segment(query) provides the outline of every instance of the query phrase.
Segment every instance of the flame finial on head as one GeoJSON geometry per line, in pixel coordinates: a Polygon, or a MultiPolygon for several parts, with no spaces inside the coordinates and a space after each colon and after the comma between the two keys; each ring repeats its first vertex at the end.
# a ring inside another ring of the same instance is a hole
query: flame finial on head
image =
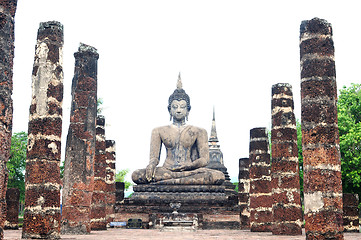
{"type": "Polygon", "coordinates": [[[177,89],[182,89],[182,84],[180,71],[179,73],[177,83],[177,89]]]}

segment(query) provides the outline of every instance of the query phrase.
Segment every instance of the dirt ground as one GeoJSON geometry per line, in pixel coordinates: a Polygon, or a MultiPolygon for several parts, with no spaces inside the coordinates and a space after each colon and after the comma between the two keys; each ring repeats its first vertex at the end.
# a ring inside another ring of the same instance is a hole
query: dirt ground
{"type": "MultiPolygon", "coordinates": [[[[68,240],[78,239],[107,240],[126,240],[133,239],[137,240],[152,239],[183,240],[213,240],[217,239],[234,240],[242,239],[245,240],[305,240],[305,234],[298,236],[276,236],[271,233],[250,232],[249,230],[208,230],[186,231],[162,231],[154,229],[136,229],[114,228],[110,228],[106,231],[93,231],[88,235],[62,235],[61,238],[68,240]]],[[[21,239],[21,230],[5,230],[5,240],[10,240],[21,239]]],[[[361,233],[344,233],[344,240],[361,240],[361,233]]]]}

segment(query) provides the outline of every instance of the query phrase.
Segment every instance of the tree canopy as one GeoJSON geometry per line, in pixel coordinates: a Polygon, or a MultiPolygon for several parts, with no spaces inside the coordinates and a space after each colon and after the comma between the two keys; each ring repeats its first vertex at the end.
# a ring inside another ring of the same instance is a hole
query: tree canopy
{"type": "Polygon", "coordinates": [[[361,84],[351,84],[351,86],[347,88],[345,86],[340,91],[338,102],[338,122],[340,138],[341,166],[342,172],[343,192],[358,193],[361,197],[361,84]]]}
{"type": "Polygon", "coordinates": [[[10,158],[7,164],[8,171],[9,175],[8,184],[8,188],[18,188],[20,192],[20,201],[23,202],[25,195],[25,165],[26,159],[27,137],[27,133],[23,132],[14,133],[12,136],[11,141],[10,158]]]}

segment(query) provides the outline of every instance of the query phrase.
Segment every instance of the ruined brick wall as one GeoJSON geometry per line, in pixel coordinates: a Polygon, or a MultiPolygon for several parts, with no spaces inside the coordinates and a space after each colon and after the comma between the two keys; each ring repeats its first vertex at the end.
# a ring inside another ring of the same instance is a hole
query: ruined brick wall
{"type": "Polygon", "coordinates": [[[91,231],[90,220],[90,209],[94,184],[94,165],[95,151],[96,129],[97,101],[97,62],[99,56],[96,49],[82,43],[75,55],[75,67],[72,85],[72,102],[69,131],[68,131],[66,147],[64,173],[64,178],[62,220],[62,227],[61,231],[65,234],[69,233],[80,234],[88,233],[91,231]]]}
{"type": "Polygon", "coordinates": [[[62,53],[63,45],[63,27],[61,23],[52,21],[40,23],[38,31],[34,62],[32,76],[32,99],[29,112],[28,138],[25,181],[25,200],[24,221],[22,235],[23,238],[56,238],[60,237],[60,171],[61,149],[62,117],[63,83],[62,53]]]}
{"type": "Polygon", "coordinates": [[[12,126],[13,104],[11,96],[12,94],[13,84],[12,80],[13,74],[14,43],[14,20],[17,4],[17,0],[0,0],[0,15],[1,19],[0,30],[0,85],[0,239],[2,239],[6,213],[6,200],[7,178],[8,178],[6,164],[10,156],[10,150],[12,130],[12,126]]]}
{"type": "Polygon", "coordinates": [[[114,183],[116,184],[116,205],[121,204],[121,202],[122,202],[124,198],[124,194],[125,186],[124,182],[118,182],[114,183]]]}
{"type": "Polygon", "coordinates": [[[18,215],[19,217],[19,203],[20,193],[19,189],[15,188],[8,188],[6,194],[6,206],[7,204],[6,214],[5,229],[14,229],[14,230],[19,228],[18,224],[19,222],[18,215]]]}
{"type": "Polygon", "coordinates": [[[273,214],[273,222],[272,233],[276,235],[302,235],[302,220],[303,222],[300,193],[299,170],[297,139],[296,121],[294,113],[294,106],[292,90],[292,86],[284,83],[280,83],[272,86],[272,128],[271,132],[272,160],[271,170],[272,184],[272,194],[274,201],[272,208],[273,214]]]}
{"type": "Polygon", "coordinates": [[[327,21],[316,18],[302,22],[300,30],[301,92],[301,112],[302,135],[304,170],[304,179],[305,227],[307,239],[320,239],[320,236],[335,239],[343,239],[342,208],[342,196],[341,169],[337,112],[337,93],[333,39],[332,38],[332,27],[327,21]]]}
{"type": "Polygon", "coordinates": [[[250,218],[249,205],[249,198],[250,184],[249,171],[250,163],[249,158],[243,158],[239,159],[239,171],[238,180],[239,178],[238,187],[238,194],[240,209],[240,221],[241,229],[249,229],[250,227],[249,216],[250,218]]]}
{"type": "Polygon", "coordinates": [[[266,128],[254,128],[250,130],[250,149],[249,153],[250,167],[249,171],[250,183],[250,190],[249,194],[250,202],[250,230],[254,232],[260,232],[271,231],[272,223],[272,206],[273,202],[272,193],[270,169],[270,157],[268,137],[266,128]]]}
{"type": "Polygon", "coordinates": [[[359,222],[359,211],[358,207],[359,203],[359,198],[358,194],[347,193],[343,193],[343,220],[344,232],[358,232],[360,231],[359,222]]]}
{"type": "Polygon", "coordinates": [[[106,177],[105,181],[106,185],[106,222],[109,223],[113,221],[115,212],[116,194],[115,178],[116,170],[116,146],[115,141],[111,140],[106,140],[106,148],[105,152],[106,156],[105,157],[107,166],[106,169],[106,177]]]}
{"type": "Polygon", "coordinates": [[[106,163],[106,156],[105,152],[106,148],[105,135],[105,120],[104,116],[99,115],[97,116],[96,137],[96,148],[94,166],[94,188],[92,197],[91,210],[91,230],[106,230],[106,185],[105,181],[107,164],[106,163]]]}

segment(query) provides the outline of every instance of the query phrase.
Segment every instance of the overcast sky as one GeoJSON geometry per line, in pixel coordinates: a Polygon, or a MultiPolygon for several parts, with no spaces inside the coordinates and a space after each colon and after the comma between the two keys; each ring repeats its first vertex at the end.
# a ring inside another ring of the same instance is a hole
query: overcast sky
{"type": "MultiPolygon", "coordinates": [[[[249,132],[252,127],[271,127],[271,86],[277,83],[290,83],[293,87],[296,117],[300,120],[300,93],[299,28],[302,20],[308,20],[317,17],[325,19],[333,25],[338,88],[360,82],[361,50],[361,20],[357,1],[332,1],[308,0],[297,1],[183,0],[179,1],[139,0],[126,1],[120,0],[19,0],[15,18],[15,36],[14,85],[13,95],[14,107],[13,132],[27,131],[31,93],[31,78],[37,32],[40,22],[55,20],[64,24],[64,57],[63,150],[69,125],[71,94],[70,90],[74,71],[74,54],[81,42],[97,48],[100,56],[98,63],[98,96],[104,100],[103,113],[106,119],[106,138],[115,140],[117,145],[117,169],[129,169],[132,173],[136,168],[145,168],[149,160],[150,131],[155,127],[170,124],[167,106],[168,97],[176,87],[177,75],[181,72],[183,87],[190,97],[192,108],[189,117],[189,124],[205,128],[210,134],[213,106],[215,106],[218,137],[226,166],[232,178],[236,179],[238,175],[238,158],[248,157],[249,145],[249,132]]],[[[165,157],[163,152],[161,164],[165,157]]]]}

